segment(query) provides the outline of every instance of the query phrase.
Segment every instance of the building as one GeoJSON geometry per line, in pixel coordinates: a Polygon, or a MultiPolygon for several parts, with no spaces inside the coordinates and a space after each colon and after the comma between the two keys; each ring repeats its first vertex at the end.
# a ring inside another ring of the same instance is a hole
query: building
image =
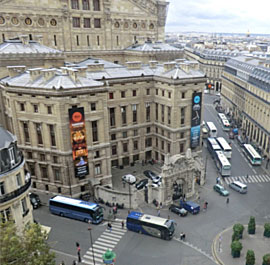
{"type": "Polygon", "coordinates": [[[242,128],[244,132],[244,136],[247,138],[248,142],[253,143],[261,149],[263,154],[270,158],[270,126],[269,122],[270,110],[270,65],[269,61],[243,56],[240,57],[232,58],[225,64],[222,80],[223,88],[221,92],[223,104],[227,111],[231,114],[233,118],[242,128]]]}
{"type": "Polygon", "coordinates": [[[0,22],[0,42],[16,37],[21,34],[29,36],[30,40],[35,40],[36,36],[42,36],[44,45],[67,52],[76,52],[85,51],[85,55],[89,50],[121,50],[137,42],[144,41],[148,38],[154,41],[164,41],[164,31],[167,13],[168,2],[164,0],[105,0],[43,0],[42,3],[38,0],[28,1],[16,0],[14,1],[1,1],[0,22]]]}
{"type": "MultiPolygon", "coordinates": [[[[138,61],[128,62],[124,66],[97,59],[89,59],[77,64],[67,64],[67,67],[49,69],[37,68],[28,70],[22,73],[16,74],[16,68],[9,67],[9,77],[3,78],[1,83],[5,113],[8,117],[7,126],[18,138],[18,142],[21,149],[25,154],[27,167],[31,174],[33,181],[33,188],[47,191],[75,196],[88,191],[92,186],[112,183],[111,167],[124,167],[140,161],[153,159],[163,162],[166,154],[184,154],[191,145],[191,136],[192,102],[194,93],[199,93],[203,91],[206,79],[204,74],[200,72],[198,63],[181,59],[170,63],[159,64],[155,61],[150,61],[147,66],[138,61]],[[78,134],[74,134],[70,129],[72,125],[70,113],[74,113],[78,110],[81,114],[76,117],[84,117],[85,128],[78,134]],[[79,160],[74,159],[74,141],[81,143],[86,138],[83,158],[79,160]],[[80,163],[87,164],[89,174],[74,173],[80,163]]],[[[194,153],[201,153],[200,137],[193,149],[194,153]]]]}
{"type": "Polygon", "coordinates": [[[29,199],[29,190],[31,186],[31,179],[29,173],[27,174],[24,168],[25,161],[22,153],[19,149],[17,145],[17,138],[8,131],[0,127],[0,214],[1,222],[5,222],[9,220],[14,220],[19,231],[22,231],[25,225],[33,221],[32,210],[32,206],[29,199]]]}

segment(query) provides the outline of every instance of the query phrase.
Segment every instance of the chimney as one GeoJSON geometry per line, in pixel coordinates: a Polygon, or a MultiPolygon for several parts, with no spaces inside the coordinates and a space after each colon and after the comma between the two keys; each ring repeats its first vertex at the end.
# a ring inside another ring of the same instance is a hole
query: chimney
{"type": "Polygon", "coordinates": [[[44,70],[41,68],[36,68],[34,69],[28,69],[28,70],[30,74],[31,80],[34,81],[40,77],[41,75],[41,70],[44,70]]]}
{"type": "Polygon", "coordinates": [[[191,69],[190,64],[187,62],[183,63],[180,63],[179,65],[182,70],[187,73],[189,73],[189,72],[191,69]]]}
{"type": "Polygon", "coordinates": [[[22,73],[26,70],[26,66],[7,66],[8,72],[10,77],[13,77],[18,75],[22,73]]]}
{"type": "Polygon", "coordinates": [[[55,76],[55,69],[46,69],[41,71],[44,79],[46,80],[44,81],[48,81],[55,76]]]}
{"type": "Polygon", "coordinates": [[[170,71],[175,68],[176,63],[174,62],[168,62],[163,64],[164,70],[166,72],[170,71]]]}
{"type": "Polygon", "coordinates": [[[78,70],[76,69],[69,68],[68,70],[67,68],[68,74],[73,81],[74,82],[76,83],[78,80],[78,70]]]}
{"type": "Polygon", "coordinates": [[[195,70],[199,70],[199,63],[196,61],[190,61],[189,64],[191,69],[195,70]]]}
{"type": "Polygon", "coordinates": [[[19,37],[23,45],[29,45],[29,36],[27,35],[20,35],[19,37]]]}
{"type": "Polygon", "coordinates": [[[43,35],[36,35],[35,38],[38,43],[42,45],[43,45],[43,35]]]}
{"type": "Polygon", "coordinates": [[[127,68],[127,69],[132,70],[133,68],[133,70],[137,69],[141,69],[142,63],[141,61],[133,61],[131,62],[126,62],[127,68]]]}
{"type": "Polygon", "coordinates": [[[105,70],[104,69],[104,64],[102,63],[96,62],[98,63],[88,64],[87,66],[87,70],[91,72],[96,72],[105,70]]]}
{"type": "Polygon", "coordinates": [[[156,68],[158,63],[157,61],[149,61],[149,64],[150,68],[156,68]]]}
{"type": "Polygon", "coordinates": [[[78,75],[81,77],[85,77],[86,79],[86,73],[87,67],[79,67],[75,69],[79,70],[78,71],[78,75]]]}

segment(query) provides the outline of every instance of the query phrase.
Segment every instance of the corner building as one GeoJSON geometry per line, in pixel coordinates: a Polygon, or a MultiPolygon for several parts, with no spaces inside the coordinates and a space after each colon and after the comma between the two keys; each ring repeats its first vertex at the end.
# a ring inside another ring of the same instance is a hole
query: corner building
{"type": "MultiPolygon", "coordinates": [[[[204,74],[200,72],[198,63],[184,60],[162,64],[152,61],[148,65],[144,65],[140,62],[129,62],[124,66],[108,62],[89,59],[80,63],[57,69],[31,69],[16,76],[9,66],[10,76],[1,80],[6,114],[10,117],[8,125],[17,136],[19,144],[25,155],[27,166],[33,178],[33,188],[75,196],[88,191],[92,186],[112,183],[111,166],[124,167],[140,161],[152,159],[164,161],[166,155],[184,154],[190,146],[191,114],[193,92],[202,92],[206,80],[204,74]],[[70,108],[84,108],[89,174],[79,178],[75,178],[72,156],[68,113],[70,108]]],[[[199,145],[193,152],[201,152],[199,145]]]]}

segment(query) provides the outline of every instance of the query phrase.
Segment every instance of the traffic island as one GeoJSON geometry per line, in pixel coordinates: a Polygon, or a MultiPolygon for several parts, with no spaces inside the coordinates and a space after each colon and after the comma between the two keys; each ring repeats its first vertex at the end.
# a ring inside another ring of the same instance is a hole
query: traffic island
{"type": "Polygon", "coordinates": [[[255,254],[255,261],[254,265],[263,265],[263,256],[270,253],[270,238],[264,236],[264,225],[256,225],[256,234],[248,234],[248,225],[244,225],[244,229],[242,239],[238,240],[242,243],[242,248],[240,252],[240,256],[234,258],[232,255],[232,251],[231,247],[233,231],[233,226],[226,229],[216,236],[213,243],[212,247],[213,255],[219,264],[226,265],[241,265],[246,264],[246,256],[248,250],[253,250],[255,254]]]}

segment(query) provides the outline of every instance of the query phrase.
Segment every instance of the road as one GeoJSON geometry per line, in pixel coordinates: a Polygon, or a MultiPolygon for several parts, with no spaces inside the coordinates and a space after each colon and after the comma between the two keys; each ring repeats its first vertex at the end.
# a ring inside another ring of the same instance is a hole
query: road
{"type": "MultiPolygon", "coordinates": [[[[231,161],[233,177],[249,175],[252,180],[248,185],[248,194],[240,194],[230,189],[224,179],[223,184],[230,192],[230,203],[226,205],[226,199],[213,191],[213,185],[215,184],[218,173],[215,165],[204,144],[203,151],[204,160],[207,159],[206,184],[199,188],[201,207],[206,200],[208,203],[208,208],[206,212],[201,211],[197,216],[189,215],[185,217],[180,217],[170,212],[165,207],[161,211],[161,216],[166,218],[169,214],[178,224],[176,229],[175,238],[170,241],[166,241],[148,236],[124,230],[120,227],[120,223],[113,225],[113,229],[111,235],[107,229],[106,224],[92,226],[92,234],[94,245],[94,250],[97,256],[96,265],[101,264],[102,249],[112,248],[117,254],[116,264],[130,265],[147,264],[151,265],[176,264],[183,265],[196,264],[209,265],[216,264],[212,258],[212,243],[217,234],[226,228],[236,223],[247,224],[250,216],[255,216],[257,224],[263,224],[270,221],[270,209],[269,198],[270,180],[259,178],[254,176],[259,176],[266,175],[260,167],[252,167],[245,158],[236,142],[232,141],[233,152],[231,161]],[[182,242],[178,240],[180,232],[184,231],[186,235],[186,241],[182,242]]],[[[85,264],[93,264],[88,224],[82,222],[59,217],[49,214],[48,207],[44,206],[34,212],[35,219],[42,224],[52,227],[48,240],[51,246],[57,253],[57,262],[64,260],[66,264],[72,264],[72,260],[76,259],[76,252],[75,241],[79,242],[82,250],[81,253],[85,264]]],[[[221,127],[217,119],[217,114],[212,105],[213,96],[208,96],[205,98],[204,121],[214,121],[219,131],[219,135],[228,139],[227,133],[223,132],[221,127]]],[[[143,205],[141,210],[150,214],[156,215],[158,211],[151,205],[143,205]]],[[[127,211],[123,210],[118,218],[123,219],[127,216],[127,211]]]]}

